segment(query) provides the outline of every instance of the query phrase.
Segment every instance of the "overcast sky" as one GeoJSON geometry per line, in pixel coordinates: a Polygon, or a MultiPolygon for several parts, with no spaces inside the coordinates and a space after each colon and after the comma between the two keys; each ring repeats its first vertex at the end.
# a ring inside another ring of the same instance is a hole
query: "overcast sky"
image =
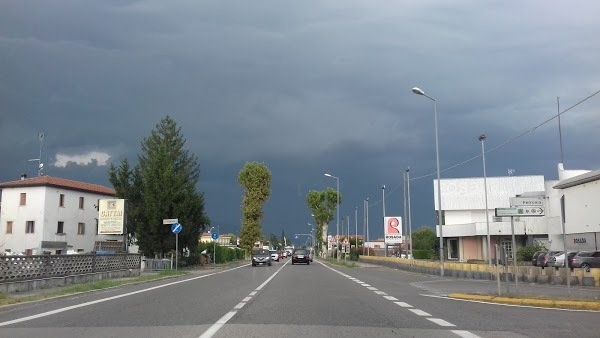
{"type": "MultiPolygon", "coordinates": [[[[491,149],[556,115],[558,95],[563,110],[600,90],[599,2],[595,1],[570,2],[548,1],[223,1],[108,1],[16,1],[0,1],[0,182],[18,179],[22,172],[34,177],[39,149],[38,132],[45,132],[42,157],[47,175],[108,185],[107,166],[127,158],[136,163],[141,141],[167,113],[180,125],[190,151],[199,157],[202,173],[198,189],[205,193],[207,214],[224,231],[239,232],[241,192],[236,176],[246,161],[264,161],[272,173],[272,196],[265,206],[264,233],[308,233],[311,216],[304,199],[309,189],[335,188],[336,181],[323,175],[327,172],[339,177],[342,197],[341,215],[350,214],[354,227],[354,208],[358,206],[361,233],[363,200],[369,196],[371,238],[382,237],[381,185],[386,184],[386,215],[403,215],[402,172],[409,166],[415,179],[436,172],[433,102],[410,91],[416,85],[437,100],[441,168],[447,168],[481,153],[480,132],[487,133],[486,148],[491,149]]],[[[545,175],[546,179],[556,179],[560,156],[557,119],[486,155],[488,176],[505,176],[510,167],[518,175],[545,175]]],[[[569,169],[600,169],[600,98],[599,94],[561,116],[565,165],[569,169]]],[[[436,224],[433,206],[433,175],[411,181],[413,227],[436,224]]],[[[482,176],[480,158],[442,173],[442,178],[482,176]]]]}

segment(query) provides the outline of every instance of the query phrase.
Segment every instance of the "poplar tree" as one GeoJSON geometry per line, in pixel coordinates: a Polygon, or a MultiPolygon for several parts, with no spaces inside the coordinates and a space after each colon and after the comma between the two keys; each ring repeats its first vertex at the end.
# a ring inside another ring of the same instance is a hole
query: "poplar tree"
{"type": "Polygon", "coordinates": [[[263,204],[268,200],[271,192],[270,184],[271,180],[271,174],[267,167],[264,163],[254,162],[247,162],[238,174],[238,182],[244,188],[245,193],[242,199],[241,209],[242,215],[242,222],[240,234],[240,245],[246,252],[250,253],[254,246],[255,242],[260,241],[263,236],[262,231],[263,204]]]}
{"type": "MultiPolygon", "coordinates": [[[[307,206],[308,206],[314,216],[315,224],[317,223],[315,239],[321,246],[321,248],[327,248],[327,239],[328,225],[334,218],[334,212],[338,203],[338,192],[332,188],[327,188],[326,190],[320,191],[312,190],[308,192],[306,199],[307,206]]],[[[342,204],[342,198],[340,193],[339,199],[339,203],[342,204]]]]}

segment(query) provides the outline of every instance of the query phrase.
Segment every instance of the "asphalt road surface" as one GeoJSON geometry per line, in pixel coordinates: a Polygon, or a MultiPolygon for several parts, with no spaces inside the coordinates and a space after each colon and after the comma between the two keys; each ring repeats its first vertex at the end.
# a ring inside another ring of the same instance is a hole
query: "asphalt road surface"
{"type": "Polygon", "coordinates": [[[0,337],[274,337],[505,337],[598,337],[600,330],[600,312],[547,309],[486,304],[448,299],[425,287],[432,277],[384,268],[349,268],[315,262],[309,265],[292,265],[289,258],[270,266],[252,267],[248,265],[222,270],[203,271],[179,278],[121,287],[113,289],[0,308],[0,337]]]}

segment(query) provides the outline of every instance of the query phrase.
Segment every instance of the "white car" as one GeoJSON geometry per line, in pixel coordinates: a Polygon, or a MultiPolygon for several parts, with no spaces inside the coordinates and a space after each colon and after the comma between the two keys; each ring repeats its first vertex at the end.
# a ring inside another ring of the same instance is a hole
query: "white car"
{"type": "Polygon", "coordinates": [[[275,250],[270,250],[271,257],[273,261],[279,261],[279,256],[277,251],[275,250]]]}

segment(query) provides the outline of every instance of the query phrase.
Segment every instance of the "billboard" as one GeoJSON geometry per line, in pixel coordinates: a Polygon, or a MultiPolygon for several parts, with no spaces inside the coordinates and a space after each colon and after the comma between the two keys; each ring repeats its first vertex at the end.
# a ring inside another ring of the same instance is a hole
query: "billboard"
{"type": "Polygon", "coordinates": [[[398,244],[402,243],[402,217],[384,217],[384,232],[385,244],[398,244]]]}
{"type": "Polygon", "coordinates": [[[125,199],[110,199],[108,200],[99,200],[98,232],[98,235],[122,235],[124,230],[125,212],[125,199]]]}

